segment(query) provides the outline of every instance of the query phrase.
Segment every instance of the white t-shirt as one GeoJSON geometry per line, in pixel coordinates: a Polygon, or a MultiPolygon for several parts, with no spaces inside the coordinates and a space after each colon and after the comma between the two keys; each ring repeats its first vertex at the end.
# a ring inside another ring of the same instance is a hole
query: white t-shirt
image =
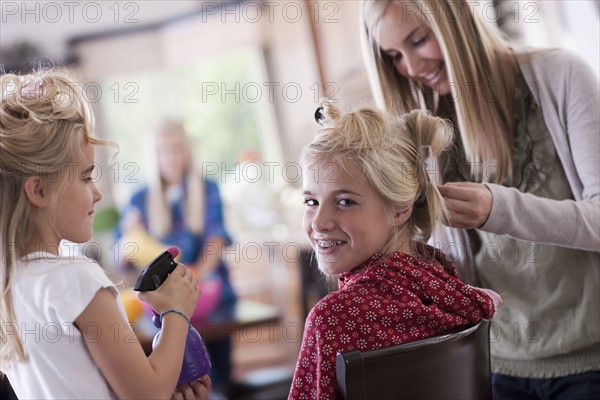
{"type": "MultiPolygon", "coordinates": [[[[24,362],[13,361],[5,372],[19,399],[111,399],[116,397],[89,353],[80,331],[74,326],[74,321],[88,305],[99,289],[107,287],[112,289],[116,297],[121,312],[126,319],[126,314],[114,285],[98,264],[82,257],[58,257],[48,253],[32,253],[17,265],[12,288],[13,301],[17,329],[24,346],[27,358],[24,362]]],[[[98,327],[92,325],[81,328],[87,337],[92,339],[101,335],[114,335],[120,327],[115,327],[115,331],[101,332],[98,327]]]]}

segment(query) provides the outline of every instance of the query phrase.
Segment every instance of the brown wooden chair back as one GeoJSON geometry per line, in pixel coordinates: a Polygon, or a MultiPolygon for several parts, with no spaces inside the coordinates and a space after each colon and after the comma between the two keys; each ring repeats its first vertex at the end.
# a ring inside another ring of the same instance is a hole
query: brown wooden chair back
{"type": "Polygon", "coordinates": [[[477,325],[461,331],[392,347],[363,352],[357,351],[338,353],[336,359],[336,370],[338,387],[346,400],[416,399],[420,400],[435,399],[483,400],[492,398],[491,384],[489,334],[490,323],[484,320],[477,325]]]}

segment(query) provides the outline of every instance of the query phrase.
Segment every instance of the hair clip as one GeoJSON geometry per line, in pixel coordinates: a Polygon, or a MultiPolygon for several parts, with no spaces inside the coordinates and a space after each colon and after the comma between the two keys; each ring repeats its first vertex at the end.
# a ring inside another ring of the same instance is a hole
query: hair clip
{"type": "Polygon", "coordinates": [[[319,125],[323,126],[323,123],[326,119],[325,115],[323,113],[324,108],[321,106],[317,108],[314,115],[315,120],[319,125]]]}
{"type": "Polygon", "coordinates": [[[421,165],[424,170],[428,176],[431,183],[438,183],[437,170],[437,161],[435,156],[433,154],[431,145],[419,145],[419,156],[421,165]]]}

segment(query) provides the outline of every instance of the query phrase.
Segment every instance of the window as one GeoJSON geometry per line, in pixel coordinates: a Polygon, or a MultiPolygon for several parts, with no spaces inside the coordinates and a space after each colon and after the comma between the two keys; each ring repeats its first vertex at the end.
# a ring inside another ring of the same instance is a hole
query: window
{"type": "Polygon", "coordinates": [[[104,127],[109,137],[121,144],[121,152],[111,170],[117,204],[123,205],[137,187],[146,182],[147,149],[145,137],[152,127],[162,119],[168,117],[182,120],[188,133],[192,137],[197,167],[210,172],[210,177],[221,184],[236,177],[223,172],[234,171],[240,155],[249,151],[259,156],[262,160],[281,162],[278,134],[274,130],[274,114],[268,94],[267,82],[262,52],[255,48],[240,48],[194,64],[175,69],[165,69],[115,76],[103,83],[101,104],[104,127]]]}

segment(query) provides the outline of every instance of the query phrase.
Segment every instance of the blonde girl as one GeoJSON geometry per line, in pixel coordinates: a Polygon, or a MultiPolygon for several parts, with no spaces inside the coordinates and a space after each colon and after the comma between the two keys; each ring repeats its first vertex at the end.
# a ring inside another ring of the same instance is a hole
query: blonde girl
{"type": "Polygon", "coordinates": [[[181,367],[188,320],[195,307],[198,296],[197,282],[186,267],[179,265],[158,290],[140,295],[163,317],[163,334],[154,352],[147,358],[126,318],[115,287],[97,263],[77,256],[62,254],[59,249],[61,240],[82,243],[91,240],[94,206],[103,197],[94,182],[99,175],[94,157],[94,146],[107,143],[93,137],[94,121],[92,111],[84,96],[80,85],[65,69],[39,70],[28,76],[8,74],[1,77],[2,97],[0,112],[0,198],[1,288],[0,339],[1,370],[8,376],[18,398],[169,398],[173,394],[181,367]]]}
{"type": "MultiPolygon", "coordinates": [[[[483,318],[491,318],[495,311],[494,299],[485,292],[458,281],[455,265],[443,254],[425,243],[434,229],[445,217],[446,212],[442,197],[427,171],[426,158],[444,150],[452,142],[452,132],[443,120],[417,110],[399,118],[372,108],[367,108],[343,115],[330,102],[324,105],[325,126],[305,149],[302,156],[304,201],[306,206],[304,217],[304,229],[315,252],[320,271],[338,278],[339,290],[326,296],[312,309],[307,318],[302,345],[289,398],[294,399],[312,398],[325,399],[341,398],[335,380],[335,353],[356,349],[367,350],[387,347],[444,333],[454,328],[477,324],[483,318]]],[[[497,302],[500,298],[491,293],[497,302]]]]}

